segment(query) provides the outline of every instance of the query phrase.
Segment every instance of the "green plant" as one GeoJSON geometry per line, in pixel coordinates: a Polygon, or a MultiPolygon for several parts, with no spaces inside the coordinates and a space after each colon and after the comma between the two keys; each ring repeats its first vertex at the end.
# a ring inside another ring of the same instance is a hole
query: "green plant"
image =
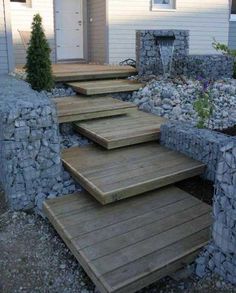
{"type": "Polygon", "coordinates": [[[33,19],[32,26],[31,38],[27,52],[27,61],[25,66],[27,74],[27,80],[31,85],[33,89],[38,91],[45,90],[51,90],[53,86],[53,82],[52,71],[51,67],[50,54],[51,50],[47,41],[42,25],[42,19],[40,15],[36,14],[33,19]]]}
{"type": "Polygon", "coordinates": [[[198,120],[197,127],[200,128],[204,128],[209,121],[213,113],[213,105],[211,97],[211,95],[209,87],[210,83],[209,81],[205,81],[201,79],[200,78],[201,86],[202,87],[199,93],[199,95],[193,106],[198,115],[198,120]]]}
{"type": "Polygon", "coordinates": [[[227,55],[234,57],[235,62],[234,63],[234,70],[233,77],[236,78],[236,50],[232,49],[231,49],[226,45],[222,43],[218,42],[214,39],[213,38],[213,42],[212,45],[215,50],[222,53],[222,54],[227,55]]]}

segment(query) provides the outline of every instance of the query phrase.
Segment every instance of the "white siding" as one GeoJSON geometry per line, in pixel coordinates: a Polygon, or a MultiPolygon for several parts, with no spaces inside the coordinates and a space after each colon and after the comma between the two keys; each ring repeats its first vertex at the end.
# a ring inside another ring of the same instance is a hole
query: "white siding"
{"type": "Polygon", "coordinates": [[[151,5],[151,0],[108,0],[109,6],[109,63],[116,63],[127,58],[135,58],[135,30],[146,29],[185,29],[190,31],[190,54],[210,54],[215,52],[212,46],[212,40],[214,36],[219,42],[228,43],[229,15],[229,0],[176,0],[176,10],[172,11],[153,11],[150,9],[151,5]]]}
{"type": "Polygon", "coordinates": [[[8,73],[9,69],[8,59],[7,44],[6,30],[5,19],[4,9],[3,0],[0,0],[0,74],[7,73],[8,73]]]}
{"type": "Polygon", "coordinates": [[[25,64],[26,51],[24,47],[18,30],[27,31],[31,31],[31,24],[34,16],[37,12],[42,16],[43,20],[43,24],[47,38],[49,42],[52,49],[52,61],[55,61],[55,51],[54,28],[54,11],[53,0],[30,0],[31,5],[27,6],[21,5],[15,5],[16,3],[11,3],[11,10],[12,28],[14,48],[15,58],[16,64],[25,64]]]}
{"type": "Polygon", "coordinates": [[[87,6],[88,12],[88,53],[89,61],[92,62],[101,63],[105,63],[106,61],[106,56],[107,40],[106,36],[107,32],[106,27],[106,0],[88,0],[88,8],[87,6]]]}
{"type": "Polygon", "coordinates": [[[230,21],[229,36],[229,41],[228,43],[230,48],[232,49],[236,49],[236,21],[230,21]]]}

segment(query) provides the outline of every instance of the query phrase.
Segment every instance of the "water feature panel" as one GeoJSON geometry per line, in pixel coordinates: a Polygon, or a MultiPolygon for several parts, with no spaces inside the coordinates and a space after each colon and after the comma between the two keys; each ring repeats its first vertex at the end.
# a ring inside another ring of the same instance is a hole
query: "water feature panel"
{"type": "Polygon", "coordinates": [[[175,45],[175,37],[173,36],[159,36],[157,37],[156,38],[156,43],[159,47],[160,52],[160,56],[163,68],[163,73],[165,77],[169,77],[171,73],[173,57],[175,45]]]}

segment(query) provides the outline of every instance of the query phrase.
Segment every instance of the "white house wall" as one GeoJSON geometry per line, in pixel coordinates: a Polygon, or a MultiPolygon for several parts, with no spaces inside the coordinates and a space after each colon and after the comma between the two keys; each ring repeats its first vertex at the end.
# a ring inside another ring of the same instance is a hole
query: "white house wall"
{"type": "Polygon", "coordinates": [[[215,52],[212,46],[212,41],[214,37],[219,41],[228,44],[229,16],[229,0],[176,0],[176,10],[170,11],[151,11],[151,0],[108,0],[109,40],[109,63],[117,63],[127,58],[135,58],[135,31],[147,29],[186,29],[190,31],[190,54],[210,54],[215,52]]]}
{"type": "Polygon", "coordinates": [[[25,64],[26,51],[24,47],[18,30],[27,31],[31,31],[31,24],[34,16],[37,12],[42,16],[43,20],[43,24],[47,38],[49,42],[52,49],[52,61],[55,61],[55,51],[54,28],[54,9],[53,0],[29,0],[28,6],[22,5],[18,3],[11,3],[11,12],[12,28],[15,60],[16,64],[25,64]]]}

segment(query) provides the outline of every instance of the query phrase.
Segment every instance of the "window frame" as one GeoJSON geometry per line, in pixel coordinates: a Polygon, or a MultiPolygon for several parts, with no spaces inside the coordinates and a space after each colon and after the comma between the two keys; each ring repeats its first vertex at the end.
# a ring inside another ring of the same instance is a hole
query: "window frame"
{"type": "Polygon", "coordinates": [[[230,21],[236,21],[236,13],[233,14],[232,11],[233,0],[230,0],[230,21]]]}
{"type": "Polygon", "coordinates": [[[176,10],[176,1],[174,0],[170,0],[170,3],[168,4],[158,4],[154,3],[154,0],[151,0],[151,9],[154,11],[172,11],[176,10]]]}
{"type": "Polygon", "coordinates": [[[10,1],[11,8],[14,9],[19,9],[24,8],[22,9],[27,8],[32,8],[32,0],[27,0],[24,2],[14,2],[10,1]]]}

